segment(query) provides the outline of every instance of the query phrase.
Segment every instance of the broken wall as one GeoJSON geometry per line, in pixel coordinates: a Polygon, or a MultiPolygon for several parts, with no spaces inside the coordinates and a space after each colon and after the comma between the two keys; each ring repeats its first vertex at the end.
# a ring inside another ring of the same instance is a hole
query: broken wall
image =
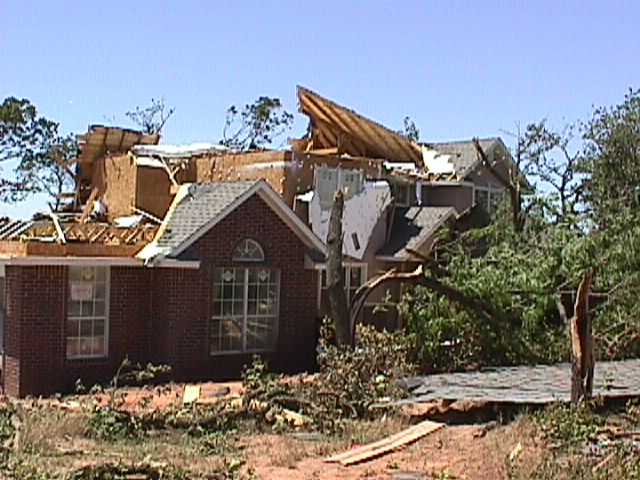
{"type": "Polygon", "coordinates": [[[107,156],[104,160],[104,192],[102,198],[107,210],[107,218],[110,223],[114,218],[132,214],[132,208],[135,204],[136,184],[136,167],[134,159],[130,154],[121,154],[117,155],[107,156]]]}

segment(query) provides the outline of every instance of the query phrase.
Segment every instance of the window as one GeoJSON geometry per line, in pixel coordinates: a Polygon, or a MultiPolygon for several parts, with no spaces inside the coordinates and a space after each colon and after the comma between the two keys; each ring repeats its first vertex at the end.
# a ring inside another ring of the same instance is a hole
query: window
{"type": "Polygon", "coordinates": [[[233,261],[244,262],[260,262],[264,261],[264,253],[262,249],[258,243],[250,239],[245,239],[238,244],[235,249],[232,257],[233,261]]]}
{"type": "MultiPolygon", "coordinates": [[[[265,267],[255,266],[250,267],[239,267],[219,268],[214,270],[213,286],[214,290],[210,343],[210,354],[270,351],[275,349],[277,340],[279,300],[279,283],[280,271],[265,267]]],[[[264,254],[258,243],[252,240],[245,240],[236,247],[232,258],[237,262],[258,262],[264,260],[264,254]]]]}
{"type": "Polygon", "coordinates": [[[414,198],[412,186],[407,182],[394,182],[392,185],[393,189],[393,193],[395,198],[396,206],[405,207],[413,206],[414,202],[414,198]]]}
{"type": "Polygon", "coordinates": [[[332,206],[335,194],[338,189],[343,189],[345,192],[345,199],[351,198],[362,190],[363,176],[361,171],[343,169],[339,168],[318,167],[315,169],[314,184],[314,189],[319,196],[321,208],[326,210],[332,206]]]}
{"type": "Polygon", "coordinates": [[[491,215],[495,213],[504,197],[504,192],[502,189],[490,186],[486,187],[480,187],[476,186],[474,189],[474,204],[480,205],[491,215]]]}
{"type": "MultiPolygon", "coordinates": [[[[347,302],[350,302],[358,289],[366,280],[366,264],[345,264],[343,267],[343,284],[346,292],[347,302]]],[[[321,290],[320,294],[321,298],[321,303],[323,303],[323,298],[327,298],[327,273],[326,268],[323,267],[321,271],[321,290]]]]}
{"type": "Polygon", "coordinates": [[[79,267],[71,266],[69,270],[69,282],[67,311],[66,352],[67,358],[103,357],[107,355],[108,333],[109,267],[79,267]]]}

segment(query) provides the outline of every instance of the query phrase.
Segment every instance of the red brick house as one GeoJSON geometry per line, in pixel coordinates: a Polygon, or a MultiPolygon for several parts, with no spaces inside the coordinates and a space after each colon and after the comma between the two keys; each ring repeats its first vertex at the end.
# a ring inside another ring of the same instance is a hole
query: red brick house
{"type": "Polygon", "coordinates": [[[316,272],[308,266],[307,254],[324,253],[324,245],[263,180],[246,182],[182,185],[168,213],[151,242],[144,241],[130,248],[124,244],[136,232],[129,227],[118,233],[122,245],[85,245],[89,241],[105,234],[97,226],[86,235],[87,240],[68,238],[73,228],[56,222],[58,241],[38,246],[38,240],[26,242],[3,236],[0,245],[5,307],[3,372],[3,391],[11,397],[70,391],[78,378],[86,384],[109,381],[126,355],[133,361],[171,365],[173,378],[180,380],[219,379],[237,376],[242,366],[257,352],[267,358],[274,369],[287,372],[300,371],[314,366],[315,350],[316,272]]]}

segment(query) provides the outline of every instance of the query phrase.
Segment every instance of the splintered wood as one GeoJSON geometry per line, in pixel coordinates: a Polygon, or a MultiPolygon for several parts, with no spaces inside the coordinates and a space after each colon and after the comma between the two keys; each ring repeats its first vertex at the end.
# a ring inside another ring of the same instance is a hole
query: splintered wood
{"type": "Polygon", "coordinates": [[[347,466],[367,461],[385,454],[392,452],[418,440],[421,438],[442,428],[445,424],[427,420],[400,432],[373,443],[349,450],[349,451],[327,458],[325,462],[334,463],[338,463],[347,466]]]}

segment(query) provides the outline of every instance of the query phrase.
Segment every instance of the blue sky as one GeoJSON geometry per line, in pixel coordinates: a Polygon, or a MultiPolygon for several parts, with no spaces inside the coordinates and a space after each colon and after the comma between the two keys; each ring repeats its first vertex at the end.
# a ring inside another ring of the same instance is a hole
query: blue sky
{"type": "MultiPolygon", "coordinates": [[[[619,104],[630,87],[640,87],[640,2],[506,1],[344,1],[125,2],[0,0],[0,100],[10,95],[29,98],[45,116],[60,122],[62,132],[82,133],[92,123],[130,125],[123,113],[139,105],[147,105],[152,97],[162,97],[177,110],[165,128],[163,142],[219,141],[228,105],[250,103],[260,95],[279,96],[289,111],[296,111],[295,85],[302,84],[390,127],[399,129],[406,114],[412,117],[420,129],[422,141],[435,141],[501,135],[502,131],[546,117],[554,125],[588,117],[594,106],[619,104]]],[[[0,215],[25,216],[43,204],[35,198],[17,206],[0,205],[0,215]]],[[[292,136],[303,135],[307,119],[297,113],[292,136]]]]}

